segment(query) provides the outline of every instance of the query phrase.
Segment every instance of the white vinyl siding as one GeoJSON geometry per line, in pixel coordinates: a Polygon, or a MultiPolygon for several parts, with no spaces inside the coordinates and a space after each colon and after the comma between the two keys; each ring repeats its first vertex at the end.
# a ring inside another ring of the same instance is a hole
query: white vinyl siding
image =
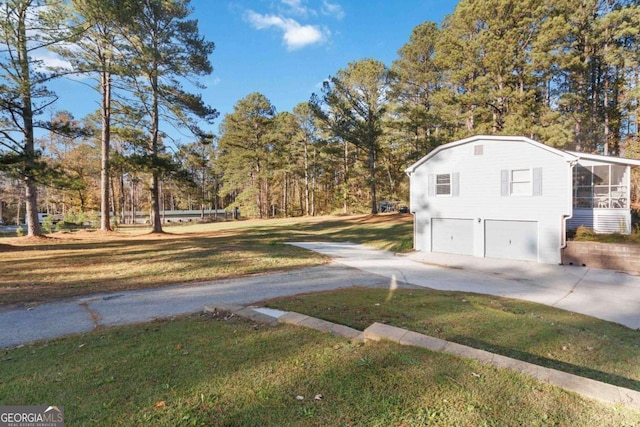
{"type": "MultiPolygon", "coordinates": [[[[412,210],[416,212],[415,234],[417,250],[430,251],[434,250],[463,252],[469,250],[467,244],[473,243],[473,256],[486,256],[485,234],[487,221],[521,221],[537,223],[537,234],[528,240],[528,249],[537,241],[538,260],[542,262],[559,263],[562,240],[562,217],[571,215],[571,169],[566,159],[554,152],[523,141],[507,141],[480,139],[469,145],[461,144],[438,152],[419,167],[411,174],[412,210]],[[474,236],[465,242],[461,235],[449,234],[448,239],[442,223],[433,225],[432,219],[472,219],[460,225],[474,236]],[[512,171],[526,171],[528,196],[511,195],[512,171]],[[451,196],[436,196],[436,175],[450,174],[451,196]],[[473,148],[479,144],[483,145],[483,154],[478,156],[473,148]]],[[[490,253],[496,247],[489,242],[490,253]]],[[[530,258],[530,254],[521,258],[530,258]]]]}

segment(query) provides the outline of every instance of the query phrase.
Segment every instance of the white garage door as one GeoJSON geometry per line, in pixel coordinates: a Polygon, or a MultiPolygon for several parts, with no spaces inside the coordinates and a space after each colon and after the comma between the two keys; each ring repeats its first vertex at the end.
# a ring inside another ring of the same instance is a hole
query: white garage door
{"type": "Polygon", "coordinates": [[[432,219],[432,252],[438,252],[473,255],[473,220],[469,219],[437,219],[432,219]]]}
{"type": "Polygon", "coordinates": [[[485,220],[485,256],[490,257],[538,261],[538,223],[534,221],[515,221],[485,220]]]}

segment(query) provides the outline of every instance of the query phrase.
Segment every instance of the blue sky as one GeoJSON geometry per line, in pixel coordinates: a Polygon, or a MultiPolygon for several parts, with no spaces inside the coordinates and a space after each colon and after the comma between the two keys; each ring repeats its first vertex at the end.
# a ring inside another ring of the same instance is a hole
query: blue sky
{"type": "MultiPolygon", "coordinates": [[[[319,92],[322,81],[354,61],[365,58],[374,58],[388,65],[396,58],[398,49],[408,42],[412,29],[426,20],[441,23],[444,16],[453,12],[458,0],[190,0],[194,11],[193,18],[198,19],[200,32],[207,40],[215,42],[216,48],[210,59],[215,71],[200,80],[208,87],[202,91],[204,101],[221,112],[212,130],[216,131],[225,114],[231,113],[236,102],[253,92],[260,92],[268,98],[278,111],[291,111],[298,103],[307,101],[313,92],[319,92]]],[[[98,100],[96,92],[85,92],[78,83],[61,85],[63,90],[54,88],[60,97],[55,109],[69,109],[78,119],[96,109],[98,100]]],[[[182,142],[188,142],[189,138],[181,137],[182,142]]]]}

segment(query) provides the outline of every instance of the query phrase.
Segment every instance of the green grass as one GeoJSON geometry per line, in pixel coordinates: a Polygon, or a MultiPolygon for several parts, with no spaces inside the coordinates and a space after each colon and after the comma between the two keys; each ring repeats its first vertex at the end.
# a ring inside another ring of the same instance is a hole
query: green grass
{"type": "MultiPolygon", "coordinates": [[[[293,326],[264,327],[234,318],[195,315],[176,319],[110,329],[4,350],[0,359],[0,405],[64,405],[67,425],[94,425],[347,426],[531,426],[640,426],[640,412],[595,403],[524,377],[467,360],[384,342],[364,345],[293,326]]],[[[364,243],[392,251],[409,250],[413,228],[410,216],[391,215],[230,222],[166,228],[170,234],[159,236],[130,231],[106,235],[85,232],[58,234],[49,240],[0,239],[0,305],[25,304],[122,289],[139,289],[322,264],[327,258],[286,244],[291,241],[331,240],[364,243]]],[[[468,293],[412,290],[353,289],[267,301],[268,306],[299,312],[362,329],[374,322],[382,322],[640,391],[640,332],[607,322],[536,304],[468,293]]]]}
{"type": "Polygon", "coordinates": [[[539,304],[487,295],[426,290],[398,290],[393,293],[378,289],[348,289],[335,292],[306,295],[268,301],[268,307],[299,312],[362,330],[374,322],[380,322],[552,368],[601,381],[640,391],[640,332],[609,322],[539,304]]]}
{"type": "Polygon", "coordinates": [[[0,239],[0,305],[24,305],[96,293],[159,287],[180,283],[184,284],[319,265],[327,262],[327,258],[319,254],[286,244],[291,241],[326,240],[365,242],[384,249],[398,251],[411,249],[412,224],[410,215],[387,215],[375,217],[361,215],[349,217],[302,218],[264,221],[242,221],[185,226],[167,227],[165,235],[146,234],[138,229],[104,235],[97,232],[56,233],[43,240],[11,238],[0,239]]]}
{"type": "Polygon", "coordinates": [[[114,328],[4,351],[0,360],[0,405],[64,405],[66,426],[98,425],[111,426],[151,425],[162,426],[476,426],[637,426],[640,414],[623,408],[603,405],[516,374],[464,359],[384,342],[364,345],[322,333],[292,326],[263,327],[240,319],[201,314],[142,325],[114,328]],[[322,400],[313,399],[321,393],[322,400]]]}

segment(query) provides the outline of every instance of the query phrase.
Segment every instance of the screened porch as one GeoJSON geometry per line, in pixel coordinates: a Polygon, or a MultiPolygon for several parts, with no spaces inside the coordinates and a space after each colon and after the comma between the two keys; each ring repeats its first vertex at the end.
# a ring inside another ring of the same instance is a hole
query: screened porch
{"type": "Polygon", "coordinates": [[[598,233],[616,233],[627,234],[631,233],[630,183],[631,169],[629,164],[613,163],[607,163],[581,158],[573,169],[573,216],[568,222],[569,229],[575,229],[581,225],[592,229],[598,233]]]}
{"type": "Polygon", "coordinates": [[[579,163],[574,167],[573,191],[574,189],[573,204],[574,208],[615,209],[629,209],[630,187],[630,166],[613,164],[585,165],[579,163]]]}

